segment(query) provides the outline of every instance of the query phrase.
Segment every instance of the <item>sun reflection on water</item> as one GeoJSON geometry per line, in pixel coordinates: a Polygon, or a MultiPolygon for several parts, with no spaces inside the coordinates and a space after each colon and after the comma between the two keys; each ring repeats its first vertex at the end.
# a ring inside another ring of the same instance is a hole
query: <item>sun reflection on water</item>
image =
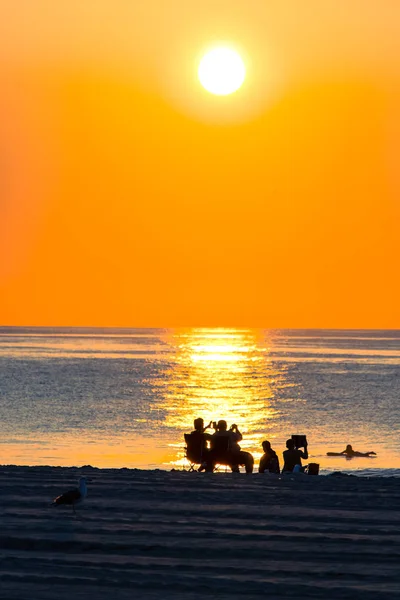
{"type": "Polygon", "coordinates": [[[189,330],[172,332],[169,342],[176,350],[173,364],[169,370],[165,379],[162,408],[167,413],[165,425],[177,432],[177,440],[171,445],[177,448],[177,458],[172,464],[182,464],[183,455],[182,444],[182,432],[191,430],[194,418],[202,417],[205,423],[225,419],[229,426],[235,422],[243,435],[242,449],[252,452],[255,458],[260,456],[261,441],[265,438],[269,423],[278,413],[273,407],[274,389],[282,380],[283,372],[277,370],[268,357],[268,346],[258,332],[252,330],[218,329],[193,329],[189,330]]]}

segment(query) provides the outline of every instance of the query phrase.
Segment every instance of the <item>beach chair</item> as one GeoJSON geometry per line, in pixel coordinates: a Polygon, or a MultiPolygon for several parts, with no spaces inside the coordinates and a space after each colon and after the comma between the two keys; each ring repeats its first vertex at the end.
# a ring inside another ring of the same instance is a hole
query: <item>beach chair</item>
{"type": "Polygon", "coordinates": [[[219,466],[231,467],[233,471],[239,472],[239,468],[236,462],[234,454],[232,452],[229,436],[217,436],[211,440],[211,449],[207,450],[204,440],[194,432],[193,433],[184,435],[186,445],[185,450],[185,457],[189,463],[189,472],[196,471],[196,466],[201,465],[206,462],[205,455],[207,451],[207,461],[214,465],[213,470],[217,472],[219,466]]]}
{"type": "Polygon", "coordinates": [[[188,434],[184,434],[185,444],[186,442],[185,453],[185,457],[189,463],[189,471],[191,472],[197,470],[195,465],[201,465],[203,462],[203,458],[204,442],[201,437],[193,433],[188,434]]]}

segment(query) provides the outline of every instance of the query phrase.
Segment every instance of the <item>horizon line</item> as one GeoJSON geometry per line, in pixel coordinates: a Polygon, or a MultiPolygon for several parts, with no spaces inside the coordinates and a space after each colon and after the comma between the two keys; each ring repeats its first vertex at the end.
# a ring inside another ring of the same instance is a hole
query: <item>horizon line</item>
{"type": "Polygon", "coordinates": [[[400,331],[400,327],[334,327],[330,326],[326,327],[316,326],[297,327],[289,326],[280,327],[254,326],[200,325],[182,325],[160,326],[147,326],[89,325],[14,325],[0,324],[0,329],[12,328],[41,329],[118,329],[122,330],[143,329],[164,329],[168,330],[175,329],[217,329],[248,330],[265,330],[269,331],[290,330],[296,330],[300,331],[304,330],[327,331],[400,331]]]}

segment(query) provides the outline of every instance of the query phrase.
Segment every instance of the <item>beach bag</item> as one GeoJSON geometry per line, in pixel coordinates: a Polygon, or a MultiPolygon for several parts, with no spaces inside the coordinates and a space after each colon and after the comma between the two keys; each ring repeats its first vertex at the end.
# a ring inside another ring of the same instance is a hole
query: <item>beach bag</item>
{"type": "Polygon", "coordinates": [[[315,463],[309,463],[308,466],[308,474],[311,475],[318,475],[319,473],[319,464],[315,463]]]}

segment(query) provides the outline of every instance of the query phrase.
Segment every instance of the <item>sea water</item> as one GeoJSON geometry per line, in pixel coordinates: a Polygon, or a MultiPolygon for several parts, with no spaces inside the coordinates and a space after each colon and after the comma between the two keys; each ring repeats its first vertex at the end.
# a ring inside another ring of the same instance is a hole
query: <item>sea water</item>
{"type": "Polygon", "coordinates": [[[280,457],[290,434],[306,434],[309,442],[309,461],[320,463],[320,473],[338,471],[400,476],[400,331],[343,330],[147,329],[17,328],[1,327],[0,332],[0,464],[115,467],[172,469],[186,467],[183,433],[193,430],[193,419],[200,416],[206,422],[226,419],[229,425],[236,423],[243,436],[242,449],[252,452],[257,463],[261,453],[261,442],[268,438],[280,457]],[[358,451],[375,451],[378,456],[371,458],[326,457],[328,451],[341,452],[349,442],[358,451]]]}

